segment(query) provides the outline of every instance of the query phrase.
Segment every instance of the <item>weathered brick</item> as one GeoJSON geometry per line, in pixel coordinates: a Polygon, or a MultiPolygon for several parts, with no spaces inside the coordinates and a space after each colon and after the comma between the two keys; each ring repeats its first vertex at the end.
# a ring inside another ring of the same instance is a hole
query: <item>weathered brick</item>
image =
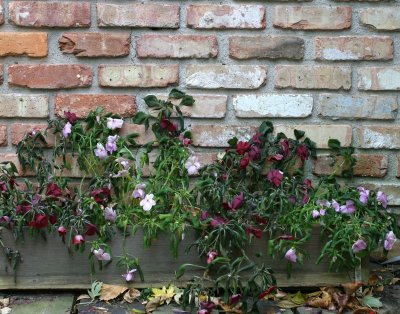
{"type": "MultiPolygon", "coordinates": [[[[249,140],[256,131],[258,127],[249,125],[245,126],[240,126],[204,125],[192,125],[193,144],[194,146],[215,147],[224,147],[228,146],[227,141],[235,136],[240,140],[249,140]]],[[[316,143],[318,148],[328,148],[327,144],[329,139],[334,138],[340,140],[343,146],[350,146],[352,139],[352,131],[351,126],[347,125],[276,125],[274,131],[276,134],[280,132],[285,133],[288,137],[293,138],[295,129],[305,131],[307,136],[316,143]]]]}
{"type": "Polygon", "coordinates": [[[0,85],[3,84],[4,77],[3,75],[3,71],[4,67],[3,64],[0,64],[0,85]]]}
{"type": "MultiPolygon", "coordinates": [[[[362,185],[367,189],[374,190],[383,191],[388,197],[388,204],[391,206],[399,206],[400,204],[400,185],[396,184],[384,183],[376,183],[378,184],[370,183],[366,183],[362,185]]],[[[397,240],[395,244],[397,244],[398,241],[397,240]]]]}
{"type": "Polygon", "coordinates": [[[99,65],[99,82],[101,86],[108,87],[165,87],[171,85],[177,84],[179,79],[179,65],[167,65],[145,64],[140,64],[132,65],[99,65]]]}
{"type": "Polygon", "coordinates": [[[123,117],[132,117],[136,112],[136,97],[132,95],[119,95],[109,94],[105,95],[103,94],[99,95],[87,94],[57,94],[55,101],[55,114],[60,117],[64,117],[64,111],[69,111],[75,113],[79,118],[83,118],[98,107],[104,108],[105,112],[110,112],[121,115],[123,117]]]}
{"type": "Polygon", "coordinates": [[[371,28],[376,30],[389,31],[393,31],[400,30],[400,12],[396,10],[392,7],[381,7],[379,8],[376,7],[372,8],[365,8],[360,10],[360,24],[371,28]]]}
{"type": "Polygon", "coordinates": [[[188,35],[144,35],[137,39],[136,48],[137,46],[137,56],[140,58],[148,58],[146,57],[155,58],[212,58],[217,56],[218,52],[218,44],[216,36],[188,35]]]}
{"type": "Polygon", "coordinates": [[[0,0],[0,25],[4,23],[4,7],[3,0],[0,0]]]}
{"type": "Polygon", "coordinates": [[[0,56],[15,56],[26,55],[30,57],[43,57],[47,56],[48,50],[48,44],[47,33],[41,32],[18,33],[16,32],[0,32],[0,56]]]}
{"type": "Polygon", "coordinates": [[[397,177],[400,177],[400,156],[397,156],[397,167],[398,165],[397,173],[397,177]]]}
{"type": "Polygon", "coordinates": [[[324,89],[337,90],[341,89],[348,90],[351,88],[351,68],[346,66],[319,66],[297,65],[278,65],[275,69],[275,87],[278,88],[311,89],[324,89]]]}
{"type": "Polygon", "coordinates": [[[318,100],[318,116],[327,117],[334,119],[339,119],[343,118],[350,119],[373,119],[392,120],[396,118],[398,110],[398,100],[396,96],[378,95],[352,95],[330,94],[320,94],[318,100]]]}
{"type": "MultiPolygon", "coordinates": [[[[376,177],[380,178],[385,177],[387,173],[388,163],[388,158],[383,155],[355,154],[352,156],[355,157],[357,161],[356,165],[353,169],[354,176],[365,177],[376,177]]],[[[331,156],[327,155],[319,155],[314,163],[313,173],[317,175],[329,175],[333,173],[333,171],[337,171],[337,175],[341,175],[343,171],[349,169],[349,165],[344,163],[342,157],[338,157],[335,162],[331,156]]]]}
{"type": "Polygon", "coordinates": [[[49,110],[48,105],[49,99],[47,95],[28,95],[6,94],[0,94],[0,117],[13,118],[13,117],[24,118],[47,118],[49,115],[49,110]]]}
{"type": "Polygon", "coordinates": [[[1,124],[0,125],[0,146],[7,146],[8,140],[8,138],[7,125],[1,124]]]}
{"type": "Polygon", "coordinates": [[[151,141],[155,141],[155,137],[151,130],[149,128],[146,132],[144,125],[140,125],[129,123],[124,123],[123,127],[121,128],[120,135],[122,136],[126,136],[133,133],[137,133],[138,135],[139,136],[135,138],[136,143],[140,145],[143,145],[151,141]]]}
{"type": "Polygon", "coordinates": [[[266,27],[266,11],[263,5],[228,5],[206,4],[196,4],[192,5],[189,5],[187,9],[187,24],[189,28],[206,29],[262,29],[266,27]]]}
{"type": "MultiPolygon", "coordinates": [[[[221,118],[225,117],[227,104],[227,96],[223,95],[201,95],[191,94],[196,102],[191,106],[182,106],[181,109],[183,116],[187,117],[196,118],[221,118]]],[[[166,95],[156,95],[157,98],[165,100],[168,98],[166,95]]],[[[173,100],[172,103],[178,105],[181,100],[173,100]]]]}
{"type": "Polygon", "coordinates": [[[306,117],[311,115],[313,106],[313,99],[312,95],[275,94],[262,94],[258,95],[237,95],[233,97],[233,104],[236,112],[236,116],[244,118],[247,117],[306,117]]]}
{"type": "Polygon", "coordinates": [[[116,57],[129,55],[130,49],[130,33],[63,33],[61,38],[59,40],[59,47],[62,52],[76,55],[78,57],[116,57]]]}
{"type": "Polygon", "coordinates": [[[351,27],[352,15],[352,8],[348,6],[337,7],[319,6],[289,6],[277,5],[275,7],[275,11],[273,24],[275,27],[284,28],[304,30],[333,30],[346,29],[351,27]]]}
{"type": "Polygon", "coordinates": [[[360,125],[357,130],[359,141],[359,146],[362,148],[367,148],[380,149],[385,148],[392,149],[396,149],[400,148],[400,126],[396,125],[368,125],[362,126],[360,125]]]}
{"type": "Polygon", "coordinates": [[[363,90],[400,90],[400,67],[392,66],[386,67],[369,67],[359,68],[357,73],[358,81],[358,89],[363,90]]]}
{"type": "MultiPolygon", "coordinates": [[[[79,165],[76,156],[72,156],[72,154],[66,153],[65,158],[66,162],[70,165],[71,169],[54,169],[55,175],[60,176],[72,178],[78,178],[85,177],[87,178],[92,176],[79,168],[79,165]]],[[[61,157],[56,157],[55,161],[55,165],[56,164],[60,166],[63,165],[63,157],[59,156],[61,157]]]]}
{"type": "Polygon", "coordinates": [[[27,169],[25,173],[22,169],[22,167],[20,163],[19,164],[18,155],[15,153],[0,153],[0,162],[12,162],[16,166],[18,173],[19,176],[32,176],[35,174],[27,169]]]}
{"type": "Polygon", "coordinates": [[[83,87],[87,87],[91,85],[93,76],[91,68],[87,66],[81,65],[64,64],[48,65],[17,64],[19,65],[10,65],[8,69],[8,78],[10,86],[17,86],[26,87],[34,89],[63,89],[83,87]]]}
{"type": "Polygon", "coordinates": [[[393,59],[393,39],[388,36],[341,36],[337,37],[315,37],[315,55],[317,60],[329,60],[333,61],[340,60],[389,60],[393,59]]]}
{"type": "MultiPolygon", "coordinates": [[[[32,123],[13,123],[11,127],[11,140],[13,145],[17,145],[27,134],[33,131],[40,131],[42,132],[46,130],[47,126],[47,124],[41,123],[42,124],[32,123]]],[[[47,139],[49,146],[53,145],[54,141],[54,137],[51,135],[47,135],[47,139]]]]}
{"type": "Polygon", "coordinates": [[[99,27],[139,27],[162,28],[179,28],[179,5],[175,4],[149,3],[119,4],[97,3],[97,21],[99,27]]]}
{"type": "Polygon", "coordinates": [[[254,89],[258,88],[264,84],[266,80],[267,68],[266,66],[251,65],[219,65],[212,64],[208,65],[190,65],[186,66],[186,83],[187,87],[203,88],[208,89],[216,89],[220,88],[233,89],[254,89]]]}
{"type": "Polygon", "coordinates": [[[263,58],[276,59],[302,59],[304,56],[304,39],[293,36],[231,36],[229,39],[229,54],[231,58],[238,59],[248,59],[255,58],[259,59],[263,58]]]}
{"type": "Polygon", "coordinates": [[[328,143],[329,139],[336,139],[340,141],[342,146],[347,147],[351,145],[352,141],[352,127],[349,125],[304,125],[300,124],[298,125],[277,125],[274,131],[277,133],[281,132],[286,134],[289,138],[294,138],[294,131],[295,129],[304,131],[306,137],[308,137],[315,142],[318,148],[328,148],[328,143]]]}
{"type": "Polygon", "coordinates": [[[9,18],[12,23],[19,26],[34,27],[89,27],[91,23],[91,17],[90,2],[78,2],[66,1],[62,2],[44,1],[11,1],[9,4],[9,18]]]}

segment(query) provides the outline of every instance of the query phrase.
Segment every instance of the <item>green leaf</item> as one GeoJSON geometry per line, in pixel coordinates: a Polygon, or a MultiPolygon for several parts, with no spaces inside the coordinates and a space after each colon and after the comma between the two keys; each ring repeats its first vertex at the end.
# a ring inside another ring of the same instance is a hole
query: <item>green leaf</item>
{"type": "Polygon", "coordinates": [[[336,139],[330,139],[329,138],[328,143],[329,148],[333,149],[337,150],[335,149],[340,149],[341,145],[340,141],[336,139]]]}
{"type": "Polygon", "coordinates": [[[232,148],[236,147],[236,146],[238,142],[238,138],[236,137],[234,137],[229,140],[228,141],[228,145],[229,143],[230,147],[234,147],[232,148]]]}
{"type": "Polygon", "coordinates": [[[259,128],[259,132],[263,134],[264,135],[269,134],[267,133],[272,133],[274,128],[273,129],[273,124],[269,121],[265,121],[263,122],[262,122],[259,128]]]}
{"type": "Polygon", "coordinates": [[[366,295],[368,296],[364,296],[362,300],[362,304],[365,306],[373,308],[379,308],[383,306],[382,301],[381,303],[380,298],[372,297],[374,296],[366,295]]]}
{"type": "Polygon", "coordinates": [[[143,112],[139,112],[134,116],[133,121],[136,124],[144,124],[146,128],[146,130],[149,126],[149,121],[150,115],[147,114],[143,112]]]}
{"type": "Polygon", "coordinates": [[[185,95],[185,93],[174,88],[174,89],[171,90],[169,94],[169,98],[176,99],[182,99],[185,95]]]}
{"type": "Polygon", "coordinates": [[[294,133],[296,140],[300,140],[305,134],[305,132],[300,130],[295,129],[294,132],[294,133]]]}
{"type": "Polygon", "coordinates": [[[182,99],[180,103],[180,106],[191,106],[193,105],[195,101],[193,97],[189,95],[185,95],[182,99]]]}
{"type": "Polygon", "coordinates": [[[156,96],[152,95],[149,95],[145,97],[144,100],[147,106],[151,108],[159,105],[159,101],[156,96]]]}

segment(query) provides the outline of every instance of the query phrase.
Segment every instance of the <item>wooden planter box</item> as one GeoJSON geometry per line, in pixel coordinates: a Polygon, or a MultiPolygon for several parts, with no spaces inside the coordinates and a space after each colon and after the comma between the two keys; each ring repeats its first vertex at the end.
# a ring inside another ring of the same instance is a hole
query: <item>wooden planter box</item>
{"type": "MultiPolygon", "coordinates": [[[[0,290],[13,289],[88,289],[92,280],[99,280],[109,284],[126,284],[122,275],[126,270],[116,267],[117,258],[106,268],[92,276],[90,274],[89,249],[82,253],[76,252],[71,256],[57,234],[49,235],[46,241],[41,237],[32,238],[27,234],[24,243],[16,243],[9,230],[3,230],[2,235],[4,244],[8,247],[20,250],[23,260],[18,269],[16,282],[11,268],[3,262],[5,257],[1,257],[0,270],[0,290]]],[[[142,234],[140,232],[126,240],[126,246],[127,252],[138,258],[144,273],[145,281],[141,282],[137,275],[131,287],[158,287],[172,282],[178,286],[182,286],[195,274],[200,275],[198,271],[187,270],[184,276],[178,282],[175,278],[174,274],[181,264],[186,263],[200,264],[205,262],[200,260],[193,248],[188,255],[183,253],[185,247],[192,242],[194,237],[189,235],[181,245],[181,252],[178,258],[174,259],[171,255],[169,249],[169,240],[167,236],[161,236],[147,249],[143,248],[142,234]]],[[[328,272],[328,264],[324,261],[316,266],[315,262],[323,245],[319,241],[319,233],[316,229],[315,234],[309,242],[308,250],[310,257],[304,261],[304,265],[294,265],[292,275],[289,280],[286,273],[286,261],[280,260],[272,260],[267,253],[267,239],[254,239],[248,250],[249,255],[271,267],[275,272],[280,287],[300,287],[315,286],[336,285],[354,280],[354,272],[328,272]],[[262,257],[258,258],[254,257],[257,252],[263,252],[262,257]]],[[[122,236],[117,235],[113,239],[111,245],[114,258],[121,255],[122,243],[122,236]]],[[[367,270],[363,271],[363,279],[367,278],[367,270]]]]}

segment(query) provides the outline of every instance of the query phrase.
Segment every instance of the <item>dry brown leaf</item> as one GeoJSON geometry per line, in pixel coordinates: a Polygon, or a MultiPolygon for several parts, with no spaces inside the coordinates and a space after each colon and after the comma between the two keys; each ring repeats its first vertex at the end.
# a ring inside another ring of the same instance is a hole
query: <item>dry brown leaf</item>
{"type": "Polygon", "coordinates": [[[226,304],[222,301],[221,302],[220,300],[219,305],[226,313],[232,313],[241,314],[244,312],[237,307],[237,305],[233,306],[226,304]]]}
{"type": "Polygon", "coordinates": [[[379,292],[383,292],[384,290],[384,285],[380,285],[376,287],[375,290],[375,291],[379,292]]]}
{"type": "Polygon", "coordinates": [[[394,277],[396,278],[392,278],[391,282],[390,280],[390,285],[394,285],[398,283],[400,280],[400,278],[394,277]]]}
{"type": "Polygon", "coordinates": [[[10,303],[10,299],[8,298],[2,298],[4,299],[0,299],[0,308],[3,307],[7,307],[10,303]]]}
{"type": "Polygon", "coordinates": [[[322,295],[319,297],[315,297],[307,301],[307,305],[314,307],[319,308],[329,309],[331,305],[332,301],[332,297],[331,296],[328,292],[324,291],[321,291],[322,295]]]}
{"type": "Polygon", "coordinates": [[[363,283],[361,282],[349,282],[351,283],[347,283],[340,285],[342,286],[344,290],[346,295],[350,296],[354,294],[361,286],[362,288],[363,283]]]}
{"type": "Polygon", "coordinates": [[[352,296],[352,298],[351,296],[347,302],[346,307],[353,310],[363,307],[362,306],[360,302],[356,297],[352,296]]]}
{"type": "Polygon", "coordinates": [[[294,308],[299,306],[299,305],[289,300],[282,300],[277,303],[277,305],[278,307],[288,309],[294,308]]]}
{"type": "Polygon", "coordinates": [[[126,302],[131,303],[135,300],[139,298],[141,293],[140,292],[139,290],[135,289],[132,288],[125,292],[124,296],[123,297],[126,302]]]}
{"type": "Polygon", "coordinates": [[[101,291],[100,300],[107,301],[112,300],[116,298],[127,290],[128,288],[124,286],[112,285],[105,284],[103,283],[101,291]]]}
{"type": "Polygon", "coordinates": [[[166,301],[166,298],[164,297],[158,296],[160,297],[156,297],[148,301],[145,307],[146,313],[152,312],[157,309],[160,305],[166,301]]]}
{"type": "Polygon", "coordinates": [[[332,295],[333,298],[338,305],[338,313],[340,314],[345,310],[347,303],[349,299],[349,297],[347,294],[337,293],[339,292],[334,292],[332,295]]]}
{"type": "Polygon", "coordinates": [[[369,278],[368,281],[368,285],[371,286],[375,286],[382,278],[376,274],[372,274],[369,278]]]}

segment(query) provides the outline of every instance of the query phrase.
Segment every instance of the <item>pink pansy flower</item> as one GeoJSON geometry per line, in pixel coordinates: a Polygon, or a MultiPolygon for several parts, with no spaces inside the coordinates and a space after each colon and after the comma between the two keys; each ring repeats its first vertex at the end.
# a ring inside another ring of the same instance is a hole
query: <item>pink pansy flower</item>
{"type": "Polygon", "coordinates": [[[378,191],[376,197],[377,201],[381,203],[382,207],[387,208],[388,202],[388,198],[384,192],[380,191],[378,191]]]}
{"type": "Polygon", "coordinates": [[[116,211],[111,208],[113,207],[106,207],[104,211],[104,216],[106,220],[113,222],[115,222],[115,221],[117,217],[116,211]]]}
{"type": "Polygon", "coordinates": [[[78,245],[84,242],[85,242],[84,238],[83,236],[78,234],[79,235],[75,235],[72,241],[72,242],[74,245],[78,245]]]}
{"type": "Polygon", "coordinates": [[[361,239],[357,240],[352,246],[352,249],[354,253],[356,253],[366,249],[367,247],[367,245],[365,241],[361,239]]]}
{"type": "Polygon", "coordinates": [[[72,124],[69,122],[67,122],[64,127],[62,131],[62,133],[65,139],[66,138],[72,133],[72,124]]]}
{"type": "Polygon", "coordinates": [[[144,190],[146,185],[144,184],[139,184],[133,192],[132,195],[133,198],[138,198],[143,199],[145,196],[145,192],[144,190]]]}
{"type": "Polygon", "coordinates": [[[136,269],[131,269],[133,270],[128,270],[127,273],[122,275],[128,283],[129,282],[130,282],[134,280],[134,273],[138,270],[136,269]]]}
{"type": "Polygon", "coordinates": [[[339,203],[335,200],[332,200],[332,206],[336,212],[340,212],[340,207],[339,203]]]}
{"type": "Polygon", "coordinates": [[[108,136],[106,145],[105,149],[111,154],[115,151],[117,151],[117,141],[119,138],[118,134],[113,136],[108,136]]]}
{"type": "Polygon", "coordinates": [[[216,251],[211,251],[207,253],[207,264],[210,264],[215,258],[218,254],[216,251]]]}
{"type": "Polygon", "coordinates": [[[107,118],[107,128],[108,128],[112,130],[118,129],[122,128],[124,121],[122,119],[118,119],[110,118],[111,117],[107,118]]]}
{"type": "Polygon", "coordinates": [[[319,217],[320,216],[320,212],[317,210],[313,210],[312,213],[312,217],[315,219],[319,217]]]}
{"type": "Polygon", "coordinates": [[[272,183],[277,187],[281,184],[283,177],[283,172],[279,170],[275,169],[268,171],[267,177],[268,181],[272,183]]]}
{"type": "Polygon", "coordinates": [[[185,167],[187,170],[189,175],[193,175],[198,174],[198,172],[201,166],[199,161],[197,157],[193,155],[189,157],[185,163],[185,167]]]}
{"type": "Polygon", "coordinates": [[[394,244],[397,240],[396,235],[392,232],[394,231],[391,231],[387,233],[385,237],[384,246],[385,250],[389,251],[390,250],[392,249],[394,244]]]}
{"type": "Polygon", "coordinates": [[[116,162],[120,164],[123,168],[125,170],[129,169],[129,161],[127,159],[120,157],[116,159],[116,162]]]}
{"type": "Polygon", "coordinates": [[[322,208],[322,210],[321,208],[319,212],[321,216],[324,216],[326,213],[326,209],[322,208]]]}
{"type": "Polygon", "coordinates": [[[340,211],[345,214],[350,214],[354,213],[356,209],[354,205],[354,202],[350,200],[348,200],[345,205],[340,206],[340,211]]]}
{"type": "Polygon", "coordinates": [[[365,188],[360,186],[360,187],[357,188],[357,189],[360,193],[359,199],[361,203],[366,204],[368,203],[368,200],[370,191],[366,189],[365,188]]]}
{"type": "Polygon", "coordinates": [[[95,155],[101,159],[103,159],[107,157],[107,151],[101,143],[97,143],[97,147],[94,151],[95,155]]]}
{"type": "Polygon", "coordinates": [[[109,253],[105,252],[104,251],[104,250],[100,248],[97,250],[93,250],[93,253],[96,258],[100,261],[107,261],[111,260],[111,257],[109,253]]]}
{"type": "Polygon", "coordinates": [[[156,203],[153,198],[154,198],[154,195],[152,194],[147,194],[140,202],[140,206],[142,206],[143,210],[148,211],[150,211],[153,206],[157,204],[156,203]]]}
{"type": "Polygon", "coordinates": [[[285,259],[293,263],[296,263],[297,261],[297,257],[295,249],[292,248],[288,250],[285,255],[285,259]]]}

